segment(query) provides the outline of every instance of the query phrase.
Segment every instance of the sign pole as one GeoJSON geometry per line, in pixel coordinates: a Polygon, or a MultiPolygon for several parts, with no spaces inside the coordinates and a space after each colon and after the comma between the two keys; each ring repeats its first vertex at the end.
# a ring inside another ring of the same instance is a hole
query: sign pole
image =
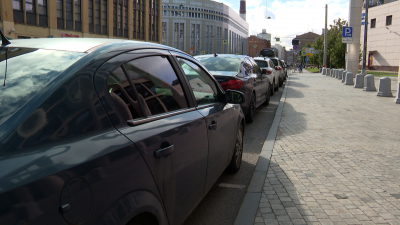
{"type": "Polygon", "coordinates": [[[366,56],[367,50],[367,39],[368,21],[368,9],[369,1],[367,0],[365,2],[365,16],[364,33],[364,42],[363,51],[362,68],[362,74],[365,75],[366,75],[366,60],[367,54],[366,56]]]}
{"type": "Polygon", "coordinates": [[[323,61],[323,65],[324,69],[326,67],[327,53],[327,31],[328,33],[327,26],[327,20],[328,8],[328,4],[326,4],[325,17],[325,22],[324,39],[324,52],[323,61]]]}

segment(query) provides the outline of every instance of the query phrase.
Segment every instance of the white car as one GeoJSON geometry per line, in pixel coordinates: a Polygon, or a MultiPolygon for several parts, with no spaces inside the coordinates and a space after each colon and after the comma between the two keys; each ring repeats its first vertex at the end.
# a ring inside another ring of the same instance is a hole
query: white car
{"type": "Polygon", "coordinates": [[[254,60],[260,68],[261,69],[266,69],[267,71],[267,75],[270,81],[270,84],[271,96],[273,95],[275,91],[278,91],[280,84],[281,80],[279,71],[275,69],[276,66],[270,58],[266,57],[255,57],[254,60]]]}

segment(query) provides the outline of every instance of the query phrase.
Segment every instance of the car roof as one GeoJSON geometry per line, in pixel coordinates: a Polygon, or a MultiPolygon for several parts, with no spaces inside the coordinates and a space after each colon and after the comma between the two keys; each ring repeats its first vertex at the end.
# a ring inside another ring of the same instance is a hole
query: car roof
{"type": "MultiPolygon", "coordinates": [[[[217,57],[223,57],[238,58],[244,58],[249,56],[243,55],[227,54],[217,54],[216,58],[217,57]]],[[[205,55],[200,55],[194,56],[195,58],[208,57],[215,57],[215,55],[213,54],[209,54],[205,55]]]]}
{"type": "Polygon", "coordinates": [[[141,48],[152,47],[174,49],[170,47],[148,42],[125,40],[126,39],[118,39],[96,38],[40,38],[34,39],[18,39],[10,40],[11,44],[4,47],[17,47],[34,48],[54,50],[68,51],[81,52],[88,52],[99,47],[114,43],[120,43],[131,44],[135,45],[135,48],[141,48]]]}
{"type": "Polygon", "coordinates": [[[263,60],[267,61],[272,60],[268,57],[254,57],[254,60],[263,60]]]}

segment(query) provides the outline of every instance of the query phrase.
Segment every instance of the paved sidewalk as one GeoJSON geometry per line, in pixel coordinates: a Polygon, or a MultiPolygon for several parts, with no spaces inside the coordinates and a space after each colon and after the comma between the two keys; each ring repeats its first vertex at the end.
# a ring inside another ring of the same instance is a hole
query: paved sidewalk
{"type": "Polygon", "coordinates": [[[400,105],[393,102],[395,98],[376,97],[376,92],[367,92],[344,85],[338,80],[321,74],[304,72],[291,75],[288,85],[286,99],[281,120],[257,213],[254,221],[254,225],[269,224],[400,224],[400,105]]]}

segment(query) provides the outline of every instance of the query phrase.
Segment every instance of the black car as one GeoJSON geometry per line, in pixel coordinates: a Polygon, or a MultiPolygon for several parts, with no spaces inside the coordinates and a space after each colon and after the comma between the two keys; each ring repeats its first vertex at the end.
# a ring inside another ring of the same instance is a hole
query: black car
{"type": "Polygon", "coordinates": [[[133,224],[182,224],[224,171],[235,172],[240,169],[243,147],[244,117],[240,105],[244,100],[244,95],[238,91],[224,91],[204,67],[196,60],[184,52],[165,46],[151,43],[108,39],[45,39],[13,40],[9,44],[3,37],[0,49],[0,181],[0,225],[17,224],[66,224],[114,224],[118,225],[133,224]]]}
{"type": "Polygon", "coordinates": [[[246,122],[253,122],[255,112],[256,108],[263,104],[268,106],[270,99],[270,81],[268,77],[266,68],[262,71],[253,58],[243,55],[223,54],[203,55],[195,56],[196,59],[200,61],[217,80],[224,90],[238,90],[244,93],[246,101],[241,104],[246,117],[246,122]]]}

